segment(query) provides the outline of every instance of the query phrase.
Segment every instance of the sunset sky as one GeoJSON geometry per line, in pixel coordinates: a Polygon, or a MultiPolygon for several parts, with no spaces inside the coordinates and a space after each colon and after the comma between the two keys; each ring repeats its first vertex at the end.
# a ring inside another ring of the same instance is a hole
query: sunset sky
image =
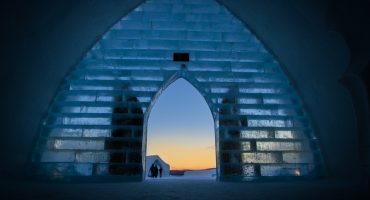
{"type": "Polygon", "coordinates": [[[171,170],[192,169],[198,169],[215,168],[216,164],[215,157],[215,141],[214,124],[211,112],[206,102],[199,92],[189,83],[183,79],[179,79],[168,87],[160,96],[154,106],[150,114],[148,123],[147,144],[147,155],[158,155],[171,166],[171,170]]]}

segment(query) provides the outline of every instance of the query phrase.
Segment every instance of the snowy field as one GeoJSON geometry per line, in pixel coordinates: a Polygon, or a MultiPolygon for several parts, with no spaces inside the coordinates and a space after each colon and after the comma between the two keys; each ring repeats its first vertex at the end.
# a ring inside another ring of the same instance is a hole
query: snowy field
{"type": "Polygon", "coordinates": [[[177,200],[199,200],[203,199],[218,200],[303,200],[323,200],[340,199],[347,200],[351,199],[362,200],[366,200],[370,199],[368,189],[358,182],[347,182],[331,180],[302,181],[246,182],[224,182],[216,181],[216,169],[200,170],[185,171],[184,176],[170,176],[159,178],[149,178],[142,182],[104,183],[52,183],[32,181],[16,181],[2,182],[0,189],[1,199],[7,200],[16,199],[20,199],[30,200],[34,199],[41,200],[65,199],[72,200],[76,199],[81,200],[99,200],[103,199],[116,200],[124,200],[128,199],[141,200],[157,199],[164,200],[176,199],[177,200]]]}
{"type": "Polygon", "coordinates": [[[105,199],[114,200],[124,200],[128,199],[139,200],[168,200],[172,199],[181,200],[200,200],[204,199],[215,200],[297,200],[324,200],[339,199],[348,200],[352,199],[357,200],[366,200],[370,199],[367,190],[364,186],[354,182],[326,181],[299,181],[277,182],[246,182],[242,183],[232,182],[221,182],[213,180],[195,180],[187,179],[183,180],[157,179],[157,181],[151,180],[151,181],[124,183],[94,183],[90,184],[82,183],[50,183],[31,181],[8,181],[2,180],[0,190],[0,199],[5,200],[21,199],[30,200],[51,200],[55,199],[62,200],[101,200],[105,199]]]}
{"type": "Polygon", "coordinates": [[[185,171],[184,175],[180,176],[173,176],[175,175],[166,176],[159,178],[148,178],[145,180],[149,180],[166,179],[185,180],[195,179],[196,180],[216,180],[216,169],[210,169],[206,170],[197,170],[185,171]]]}

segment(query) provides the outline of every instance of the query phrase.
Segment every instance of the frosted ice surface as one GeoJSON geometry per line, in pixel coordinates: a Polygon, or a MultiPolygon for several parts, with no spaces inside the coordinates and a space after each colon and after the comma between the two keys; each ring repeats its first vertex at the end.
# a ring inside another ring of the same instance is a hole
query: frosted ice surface
{"type": "Polygon", "coordinates": [[[283,153],[283,161],[289,163],[312,163],[313,161],[313,157],[312,153],[307,153],[301,152],[303,153],[283,153]]]}
{"type": "Polygon", "coordinates": [[[269,131],[263,130],[251,130],[247,131],[241,131],[241,138],[255,139],[264,138],[269,138],[269,131]]]}
{"type": "Polygon", "coordinates": [[[110,137],[111,130],[109,129],[84,129],[83,132],[83,137],[110,137]]]}
{"type": "Polygon", "coordinates": [[[281,154],[277,153],[242,153],[242,162],[245,163],[277,163],[281,162],[281,154]]]}
{"type": "Polygon", "coordinates": [[[55,128],[51,130],[47,130],[50,132],[48,132],[50,137],[81,137],[82,135],[82,129],[77,129],[61,128],[55,128]]]}
{"type": "Polygon", "coordinates": [[[47,151],[43,152],[43,153],[41,158],[42,162],[73,162],[75,161],[75,157],[74,152],[65,152],[47,151]]]}
{"type": "Polygon", "coordinates": [[[261,175],[264,176],[307,176],[310,171],[309,166],[307,165],[289,165],[284,164],[280,165],[265,165],[261,166],[261,175]]]}
{"type": "Polygon", "coordinates": [[[84,163],[84,162],[93,163],[108,162],[109,160],[109,154],[105,152],[80,152],[76,154],[76,161],[84,163]]]}
{"type": "Polygon", "coordinates": [[[100,150],[104,149],[104,143],[103,141],[91,140],[68,140],[56,139],[55,141],[54,139],[54,143],[53,147],[56,149],[67,150],[89,150],[87,149],[94,150],[100,150]]]}
{"type": "Polygon", "coordinates": [[[298,151],[302,150],[302,146],[300,142],[257,142],[257,150],[262,151],[298,151]]]}

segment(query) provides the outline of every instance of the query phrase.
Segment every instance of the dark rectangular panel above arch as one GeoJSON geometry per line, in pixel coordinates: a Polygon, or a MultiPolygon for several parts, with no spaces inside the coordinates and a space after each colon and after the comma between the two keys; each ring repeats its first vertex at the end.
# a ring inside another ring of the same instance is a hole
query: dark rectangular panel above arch
{"type": "Polygon", "coordinates": [[[188,62],[190,61],[190,57],[189,53],[173,53],[173,61],[178,62],[188,62]]]}

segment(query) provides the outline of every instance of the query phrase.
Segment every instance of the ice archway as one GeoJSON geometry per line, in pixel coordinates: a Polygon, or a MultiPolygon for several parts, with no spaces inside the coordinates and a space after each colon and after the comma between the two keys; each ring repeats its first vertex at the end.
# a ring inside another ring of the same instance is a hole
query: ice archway
{"type": "Polygon", "coordinates": [[[197,88],[206,100],[214,117],[216,128],[217,172],[220,180],[231,179],[242,180],[284,177],[313,177],[320,173],[321,166],[320,155],[310,123],[304,113],[300,99],[282,71],[279,64],[260,42],[245,26],[214,0],[151,0],[144,3],[115,24],[90,51],[68,76],[58,92],[45,120],[33,158],[37,173],[43,176],[62,179],[85,178],[103,179],[118,178],[124,180],[142,180],[146,139],[144,123],[147,118],[148,109],[155,99],[168,84],[180,77],[185,78],[197,88]],[[173,62],[173,55],[176,52],[190,53],[190,62],[173,62]]]}
{"type": "Polygon", "coordinates": [[[159,155],[165,161],[170,164],[171,170],[194,169],[204,169],[215,168],[216,164],[215,137],[215,132],[214,119],[207,103],[204,98],[194,86],[184,79],[180,78],[170,84],[158,98],[153,106],[147,114],[148,116],[147,124],[143,125],[148,128],[146,133],[147,143],[147,155],[159,155]]]}

